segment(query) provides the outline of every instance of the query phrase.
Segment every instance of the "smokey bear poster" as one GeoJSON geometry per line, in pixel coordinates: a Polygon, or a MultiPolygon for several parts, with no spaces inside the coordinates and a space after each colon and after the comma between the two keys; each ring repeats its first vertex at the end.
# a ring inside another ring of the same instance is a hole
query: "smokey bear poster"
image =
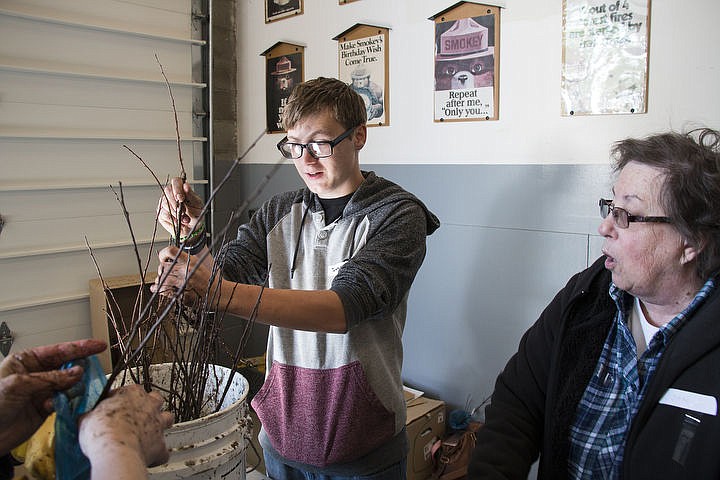
{"type": "Polygon", "coordinates": [[[497,120],[497,57],[498,53],[497,36],[499,11],[487,10],[488,14],[446,20],[442,18],[435,23],[435,56],[434,121],[440,121],[497,120]]]}
{"type": "Polygon", "coordinates": [[[292,90],[295,85],[302,82],[302,53],[284,54],[274,58],[268,58],[266,61],[267,69],[266,82],[266,96],[267,132],[280,132],[284,131],[281,122],[281,118],[285,104],[292,90]]]}
{"type": "Polygon", "coordinates": [[[389,126],[388,81],[388,29],[383,27],[377,27],[362,25],[358,25],[337,37],[339,66],[338,78],[348,84],[358,93],[365,103],[368,126],[389,126]]]}

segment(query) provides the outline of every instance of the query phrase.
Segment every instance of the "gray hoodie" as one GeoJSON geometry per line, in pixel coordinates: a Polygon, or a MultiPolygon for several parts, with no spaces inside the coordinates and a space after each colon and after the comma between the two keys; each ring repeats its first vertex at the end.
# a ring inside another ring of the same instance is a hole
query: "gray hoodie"
{"type": "Polygon", "coordinates": [[[240,227],[237,239],[224,246],[221,258],[226,278],[243,283],[261,284],[270,265],[269,288],[314,290],[331,289],[337,293],[344,306],[348,327],[345,334],[320,333],[275,327],[270,328],[267,352],[267,375],[264,385],[251,402],[262,423],[261,445],[284,460],[303,469],[333,474],[373,472],[402,458],[406,450],[404,432],[406,409],[402,389],[402,340],[409,289],[426,253],[426,237],[439,228],[439,221],[417,198],[397,185],[370,172],[363,172],[365,180],[351,198],[340,217],[329,225],[325,224],[324,212],[317,198],[307,188],[277,195],[264,204],[247,224],[240,227]]]}

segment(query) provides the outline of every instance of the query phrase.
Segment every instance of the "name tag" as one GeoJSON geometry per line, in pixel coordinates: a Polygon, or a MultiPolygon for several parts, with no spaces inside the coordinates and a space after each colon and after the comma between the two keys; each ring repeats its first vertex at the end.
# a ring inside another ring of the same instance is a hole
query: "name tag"
{"type": "Polygon", "coordinates": [[[688,391],[673,388],[669,388],[660,400],[659,403],[710,415],[717,416],[717,401],[715,397],[688,391]]]}

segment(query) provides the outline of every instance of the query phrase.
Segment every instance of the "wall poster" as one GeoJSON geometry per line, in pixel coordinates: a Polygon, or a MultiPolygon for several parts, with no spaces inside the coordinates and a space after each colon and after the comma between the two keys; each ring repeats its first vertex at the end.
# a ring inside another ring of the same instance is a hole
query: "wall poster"
{"type": "Polygon", "coordinates": [[[265,0],[265,23],[269,23],[278,20],[301,14],[303,13],[303,0],[265,0]]]}
{"type": "Polygon", "coordinates": [[[650,0],[563,0],[563,59],[561,85],[561,114],[566,115],[647,113],[648,58],[650,9],[650,0]]]}
{"type": "Polygon", "coordinates": [[[494,120],[499,119],[499,65],[500,7],[466,2],[459,2],[452,7],[429,18],[435,22],[435,50],[434,122],[457,121],[494,120]]]}
{"type": "Polygon", "coordinates": [[[389,126],[389,70],[388,66],[389,56],[388,40],[389,28],[357,24],[334,38],[338,43],[338,57],[339,63],[338,78],[351,86],[364,100],[367,113],[367,126],[389,126]]]}
{"type": "Polygon", "coordinates": [[[266,57],[266,127],[268,133],[284,132],[281,122],[281,118],[285,104],[294,86],[304,80],[304,46],[279,42],[261,54],[266,57]]]}

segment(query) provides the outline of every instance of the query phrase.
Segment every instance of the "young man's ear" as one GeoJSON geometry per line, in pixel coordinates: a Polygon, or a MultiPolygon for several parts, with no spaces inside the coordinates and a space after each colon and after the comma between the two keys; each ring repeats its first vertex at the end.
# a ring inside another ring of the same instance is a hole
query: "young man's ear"
{"type": "Polygon", "coordinates": [[[352,139],[355,149],[358,150],[362,149],[366,141],[367,137],[367,126],[364,124],[356,127],[352,136],[352,139]]]}

